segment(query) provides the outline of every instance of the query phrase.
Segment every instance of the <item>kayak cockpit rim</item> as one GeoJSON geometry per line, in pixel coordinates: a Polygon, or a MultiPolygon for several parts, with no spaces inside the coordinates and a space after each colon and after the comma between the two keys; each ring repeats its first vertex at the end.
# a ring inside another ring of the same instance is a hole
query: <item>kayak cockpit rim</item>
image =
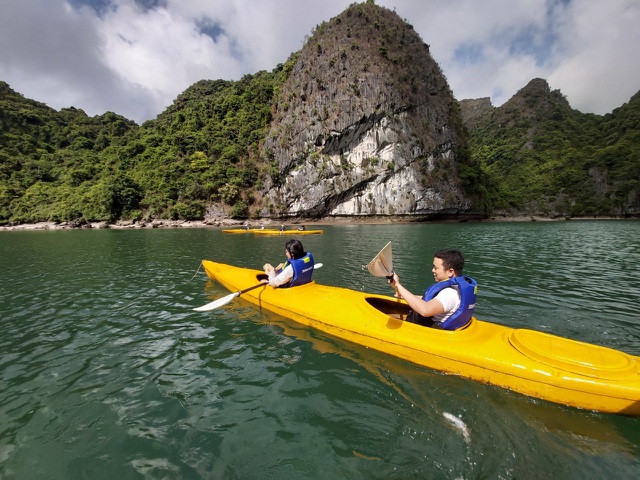
{"type": "Polygon", "coordinates": [[[400,320],[405,320],[411,309],[407,303],[396,300],[396,301],[378,297],[366,297],[365,300],[368,304],[380,312],[400,320]]]}
{"type": "MultiPolygon", "coordinates": [[[[404,321],[406,320],[408,315],[411,310],[410,306],[405,301],[388,299],[377,297],[366,297],[365,299],[367,303],[380,312],[393,318],[404,321]]],[[[470,322],[454,331],[450,331],[439,329],[435,329],[444,332],[458,332],[467,329],[472,324],[473,318],[470,322]]],[[[431,328],[426,326],[422,328],[431,328]]]]}

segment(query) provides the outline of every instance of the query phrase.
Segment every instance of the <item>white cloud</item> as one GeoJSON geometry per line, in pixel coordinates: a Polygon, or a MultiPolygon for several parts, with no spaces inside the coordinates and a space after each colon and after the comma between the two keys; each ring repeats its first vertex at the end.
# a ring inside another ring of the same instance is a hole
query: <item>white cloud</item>
{"type": "Polygon", "coordinates": [[[64,0],[28,0],[24,2],[3,2],[0,7],[0,80],[6,81],[15,90],[30,98],[43,102],[56,109],[73,106],[84,109],[91,115],[111,110],[132,118],[148,118],[159,113],[149,105],[151,99],[144,90],[121,83],[105,62],[102,52],[102,43],[98,32],[100,24],[98,18],[86,9],[78,11],[69,7],[64,0]]]}
{"type": "Polygon", "coordinates": [[[153,108],[158,113],[179,94],[198,80],[209,78],[214,71],[218,76],[230,79],[238,79],[241,75],[240,63],[232,55],[228,37],[221,35],[216,43],[207,35],[200,33],[192,18],[181,16],[179,12],[163,8],[154,9],[144,13],[139,9],[129,3],[123,4],[105,15],[99,26],[99,32],[103,42],[103,56],[106,66],[127,84],[146,91],[153,100],[153,108]]]}
{"type": "Polygon", "coordinates": [[[621,105],[640,89],[640,62],[636,61],[636,47],[640,42],[640,3],[636,0],[613,0],[605,2],[597,0],[535,0],[515,2],[508,0],[454,0],[444,3],[432,1],[424,3],[407,0],[389,0],[383,3],[388,7],[395,4],[399,14],[413,25],[426,43],[430,44],[432,54],[441,66],[457,98],[474,98],[491,96],[494,105],[500,105],[535,77],[546,78],[553,89],[560,89],[568,98],[573,108],[586,112],[604,114],[621,105]],[[477,62],[463,62],[455,55],[459,48],[467,45],[480,45],[483,58],[477,62]],[[523,32],[530,41],[528,46],[522,42],[523,32]]]}
{"type": "Polygon", "coordinates": [[[640,89],[640,63],[637,59],[640,42],[640,2],[632,0],[612,0],[605,2],[586,0],[575,0],[568,9],[562,24],[563,35],[558,45],[558,51],[553,71],[549,75],[549,82],[568,97],[573,107],[585,112],[606,113],[628,101],[630,97],[640,89]]]}
{"type": "MultiPolygon", "coordinates": [[[[94,115],[110,110],[140,122],[157,116],[184,90],[200,79],[239,79],[243,74],[272,69],[300,48],[316,26],[345,10],[353,0],[332,0],[324,2],[313,0],[163,0],[152,8],[142,8],[132,0],[34,0],[0,2],[0,78],[27,97],[42,101],[57,109],[74,105],[94,115]],[[105,8],[97,11],[86,4],[93,2],[105,8]]],[[[490,96],[495,106],[503,103],[536,76],[547,79],[553,89],[561,89],[573,107],[585,112],[606,113],[621,105],[640,89],[640,62],[635,61],[635,48],[640,42],[640,3],[636,0],[533,0],[515,2],[511,0],[377,0],[378,4],[392,9],[414,26],[441,67],[458,99],[490,96]]]]}

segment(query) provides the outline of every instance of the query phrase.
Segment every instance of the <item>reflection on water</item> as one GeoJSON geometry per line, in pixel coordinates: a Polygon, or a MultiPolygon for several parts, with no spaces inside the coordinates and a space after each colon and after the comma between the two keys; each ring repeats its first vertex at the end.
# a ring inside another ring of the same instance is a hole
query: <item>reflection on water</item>
{"type": "MultiPolygon", "coordinates": [[[[208,281],[199,267],[202,258],[255,268],[283,260],[285,237],[224,236],[218,229],[178,230],[135,231],[7,232],[0,235],[0,379],[0,478],[479,478],[559,478],[637,478],[640,471],[638,419],[592,413],[539,401],[500,389],[421,368],[384,354],[325,335],[250,305],[240,298],[221,309],[201,315],[190,309],[229,293],[217,283],[208,281]]],[[[317,282],[379,293],[392,293],[384,279],[372,277],[363,268],[388,241],[393,241],[394,267],[407,287],[418,295],[431,283],[432,253],[443,247],[462,248],[468,262],[464,271],[479,281],[478,318],[517,327],[529,327],[640,354],[640,317],[638,313],[640,243],[637,222],[571,222],[547,223],[366,225],[327,226],[324,235],[303,237],[303,245],[325,266],[313,274],[317,282]]]]}

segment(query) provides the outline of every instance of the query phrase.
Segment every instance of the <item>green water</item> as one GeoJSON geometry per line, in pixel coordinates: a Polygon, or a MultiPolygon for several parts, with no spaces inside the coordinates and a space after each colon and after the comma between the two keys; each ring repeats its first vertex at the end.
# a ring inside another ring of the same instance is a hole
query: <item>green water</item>
{"type": "MultiPolygon", "coordinates": [[[[218,284],[208,281],[199,265],[202,258],[256,268],[281,261],[285,238],[222,234],[219,229],[0,232],[0,479],[351,479],[640,478],[640,419],[582,411],[525,397],[502,389],[435,372],[320,333],[268,312],[262,312],[240,299],[215,312],[197,313],[190,309],[229,293],[218,284]],[[445,413],[461,418],[467,431],[453,425],[445,413]]],[[[640,354],[640,222],[573,222],[547,223],[360,225],[324,227],[325,235],[300,237],[304,244],[324,266],[313,275],[317,282],[372,292],[392,293],[383,279],[371,277],[362,267],[389,241],[393,241],[394,267],[410,290],[420,294],[431,281],[432,252],[443,247],[460,247],[468,260],[464,271],[480,283],[477,317],[515,327],[528,327],[640,354]]]]}

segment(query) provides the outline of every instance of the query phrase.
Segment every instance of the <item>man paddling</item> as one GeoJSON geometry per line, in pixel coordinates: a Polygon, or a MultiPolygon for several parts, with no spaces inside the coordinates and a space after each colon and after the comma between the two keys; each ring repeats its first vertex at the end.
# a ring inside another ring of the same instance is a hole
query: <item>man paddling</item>
{"type": "Polygon", "coordinates": [[[465,259],[459,250],[444,249],[439,251],[434,255],[432,272],[436,283],[427,289],[422,297],[413,294],[402,286],[396,273],[389,280],[389,284],[396,290],[396,296],[404,299],[412,309],[407,317],[407,321],[426,326],[448,330],[455,330],[468,324],[472,317],[476,301],[477,289],[477,284],[475,280],[462,274],[465,259]]]}

